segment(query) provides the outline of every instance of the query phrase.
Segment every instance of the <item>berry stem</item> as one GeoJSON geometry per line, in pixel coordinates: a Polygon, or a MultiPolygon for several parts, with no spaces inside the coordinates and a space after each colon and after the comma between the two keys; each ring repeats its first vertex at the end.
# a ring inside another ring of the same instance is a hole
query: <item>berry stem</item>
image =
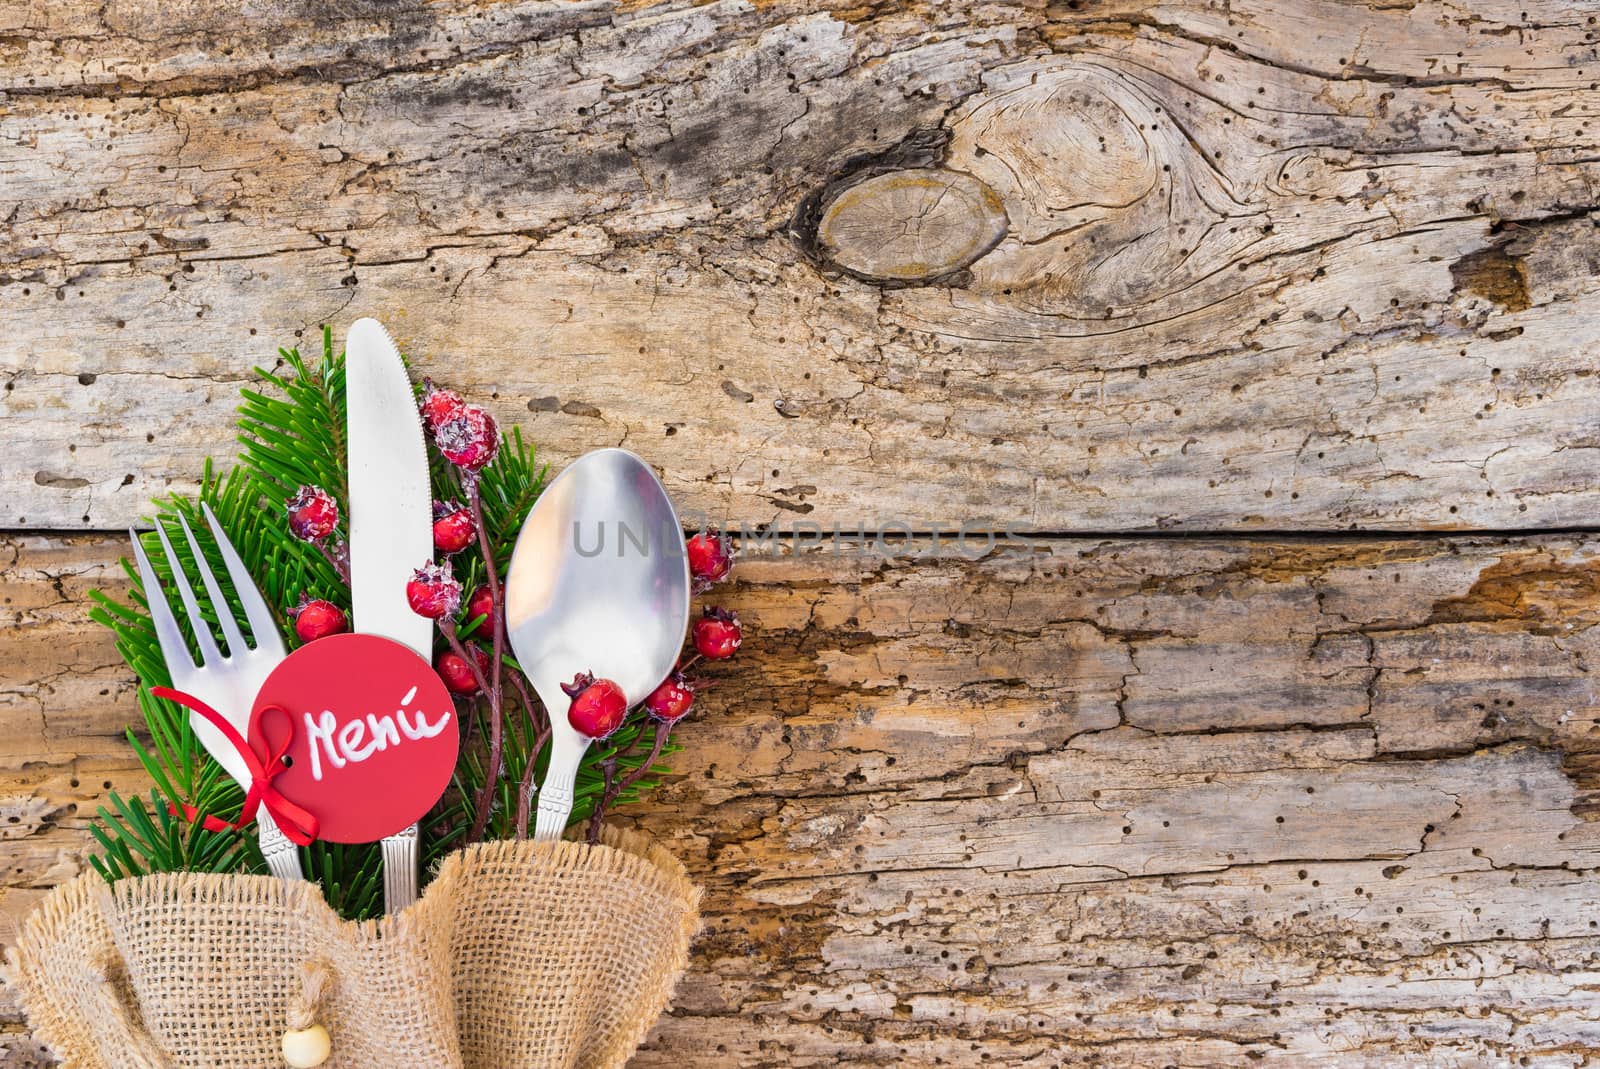
{"type": "Polygon", "coordinates": [[[604,791],[601,799],[594,807],[588,826],[586,840],[591,847],[598,844],[602,821],[607,800],[611,798],[617,763],[617,755],[613,754],[599,762],[604,782],[604,791]]]}
{"type": "Polygon", "coordinates": [[[466,663],[481,692],[485,694],[489,693],[488,682],[478,664],[477,658],[466,648],[457,635],[454,621],[447,618],[441,618],[437,621],[440,631],[446,639],[452,651],[466,663]]]}
{"type": "MultiPolygon", "coordinates": [[[[478,841],[486,825],[495,785],[498,779],[498,748],[492,747],[492,760],[484,785],[478,792],[474,807],[474,823],[467,842],[478,841]]],[[[466,663],[479,689],[480,695],[488,697],[492,692],[475,656],[466,649],[458,637],[454,620],[446,617],[437,620],[439,628],[454,653],[466,663]]],[[[498,730],[498,718],[494,716],[496,699],[491,699],[491,725],[498,730]]],[[[463,733],[460,745],[466,746],[469,736],[463,733]]]]}
{"type": "Polygon", "coordinates": [[[550,732],[547,719],[546,724],[539,732],[530,750],[518,792],[518,803],[515,826],[515,835],[517,842],[525,841],[530,817],[531,799],[534,792],[533,776],[537,765],[537,758],[549,737],[550,732]]]}
{"type": "Polygon", "coordinates": [[[536,726],[547,730],[549,721],[542,704],[533,699],[528,688],[528,683],[522,673],[507,665],[506,670],[507,675],[518,692],[522,703],[530,718],[536,726]]]}
{"type": "Polygon", "coordinates": [[[605,788],[601,798],[596,804],[589,826],[588,842],[592,845],[597,844],[604,812],[622,793],[645,775],[658,759],[671,731],[673,724],[663,721],[657,721],[654,741],[651,752],[645,761],[619,781],[613,780],[617,759],[630,751],[643,733],[638,733],[628,747],[615,753],[601,763],[605,778],[605,788]]]}
{"type": "Polygon", "coordinates": [[[336,544],[336,548],[330,549],[327,541],[320,541],[315,544],[326,560],[330,563],[345,585],[349,588],[351,581],[348,560],[348,551],[346,545],[341,541],[336,544]]]}
{"type": "Polygon", "coordinates": [[[534,700],[530,693],[526,679],[520,671],[507,664],[506,671],[519,695],[529,721],[537,733],[531,746],[527,752],[525,766],[518,789],[518,803],[515,824],[515,836],[518,842],[525,840],[534,788],[533,779],[539,755],[549,737],[551,728],[550,717],[542,702],[534,700]]]}
{"type": "Polygon", "coordinates": [[[616,750],[612,755],[613,758],[619,759],[631,753],[636,749],[639,742],[643,735],[643,731],[641,730],[636,732],[626,745],[616,750]]]}
{"type": "Polygon", "coordinates": [[[475,724],[478,717],[478,699],[476,695],[465,700],[466,715],[461,718],[459,744],[462,751],[467,749],[471,741],[475,724]]]}
{"type": "Polygon", "coordinates": [[[474,520],[494,611],[493,643],[491,675],[492,686],[489,690],[490,710],[490,727],[488,771],[485,787],[480,794],[474,821],[466,841],[470,843],[480,841],[488,822],[494,793],[493,786],[498,781],[503,753],[503,709],[502,674],[505,634],[504,620],[505,608],[497,567],[484,517],[477,473],[462,468],[459,475],[463,490],[474,520]]]}
{"type": "Polygon", "coordinates": [[[650,755],[639,766],[626,776],[616,786],[613,797],[624,791],[646,775],[658,759],[674,724],[658,720],[656,727],[656,734],[650,755]]]}

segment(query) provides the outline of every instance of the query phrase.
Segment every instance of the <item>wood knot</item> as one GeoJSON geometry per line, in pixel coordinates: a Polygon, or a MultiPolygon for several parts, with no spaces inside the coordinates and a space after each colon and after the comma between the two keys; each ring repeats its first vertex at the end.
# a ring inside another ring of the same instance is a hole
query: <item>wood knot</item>
{"type": "Polygon", "coordinates": [[[919,128],[885,151],[852,157],[800,201],[788,229],[800,249],[817,264],[889,287],[921,286],[937,282],[957,283],[953,276],[993,249],[1010,229],[1002,200],[989,183],[964,171],[954,171],[941,166],[951,133],[944,128],[919,128]]]}
{"type": "Polygon", "coordinates": [[[1007,214],[999,197],[987,184],[966,174],[933,168],[911,168],[877,174],[838,188],[823,202],[814,245],[821,259],[863,279],[904,284],[927,284],[965,268],[994,248],[1008,232],[1007,214]]]}

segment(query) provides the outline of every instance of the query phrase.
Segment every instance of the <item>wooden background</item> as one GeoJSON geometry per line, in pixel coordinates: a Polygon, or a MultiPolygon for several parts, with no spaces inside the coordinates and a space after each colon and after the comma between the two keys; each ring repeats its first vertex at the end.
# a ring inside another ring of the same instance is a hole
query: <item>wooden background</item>
{"type": "MultiPolygon", "coordinates": [[[[231,407],[251,365],[366,313],[383,317],[422,366],[524,428],[557,466],[590,447],[623,444],[653,460],[686,509],[785,532],[726,595],[753,627],[745,658],[684,735],[679,778],[631,818],[666,840],[708,887],[708,925],[678,999],[636,1065],[1574,1066],[1600,1055],[1600,736],[1592,668],[1600,654],[1600,91],[1600,5],[1549,0],[1219,0],[608,2],[261,0],[243,14],[203,0],[0,0],[0,579],[0,910],[12,922],[84,864],[87,819],[107,790],[142,787],[121,731],[138,714],[111,642],[84,619],[88,589],[116,586],[121,534],[153,494],[191,488],[206,454],[228,455],[231,407]],[[961,556],[933,533],[960,525],[1040,532],[961,556]],[[867,546],[819,547],[808,525],[865,532],[867,546]]],[[[2,990],[4,1067],[49,1063],[2,990]]]]}

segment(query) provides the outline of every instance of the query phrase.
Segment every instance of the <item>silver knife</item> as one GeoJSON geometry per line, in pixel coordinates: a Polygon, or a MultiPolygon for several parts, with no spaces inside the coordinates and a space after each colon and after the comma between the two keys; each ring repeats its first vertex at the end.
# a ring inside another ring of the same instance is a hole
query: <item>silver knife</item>
{"type": "MultiPolygon", "coordinates": [[[[399,351],[385,329],[375,319],[363,318],[353,323],[346,338],[346,383],[349,491],[350,566],[354,628],[358,632],[381,635],[406,645],[431,662],[434,623],[410,610],[404,590],[413,571],[433,558],[432,498],[426,449],[414,393],[399,351]]],[[[382,840],[386,911],[394,913],[416,900],[418,872],[417,825],[382,840]]]]}

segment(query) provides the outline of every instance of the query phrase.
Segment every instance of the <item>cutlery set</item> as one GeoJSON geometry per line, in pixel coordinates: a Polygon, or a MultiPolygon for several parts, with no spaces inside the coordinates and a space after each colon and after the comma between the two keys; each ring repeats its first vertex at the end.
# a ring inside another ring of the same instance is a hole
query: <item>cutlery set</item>
{"type": "MultiPolygon", "coordinates": [[[[573,807],[575,775],[590,740],[568,723],[562,681],[591,671],[619,684],[631,707],[643,701],[674,669],[687,629],[691,591],[688,558],[678,517],[655,473],[640,458],[622,449],[604,449],[582,456],[550,483],[529,512],[518,537],[505,581],[506,633],[516,659],[548,712],[552,734],[549,764],[539,789],[535,839],[559,839],[573,807]]],[[[408,577],[433,555],[431,480],[422,423],[404,362],[385,329],[371,318],[354,323],[346,338],[349,573],[355,633],[395,642],[424,661],[432,694],[434,622],[412,611],[405,592],[408,577]]],[[[274,692],[275,671],[301,653],[287,654],[271,611],[214,514],[202,504],[203,515],[251,632],[249,645],[190,525],[179,519],[190,560],[204,591],[197,594],[166,529],[156,525],[170,587],[176,589],[199,660],[198,664],[138,531],[130,531],[143,588],[172,685],[227,725],[193,711],[189,720],[200,743],[247,792],[263,790],[263,777],[232,736],[247,738],[261,715],[262,687],[274,692]],[[226,653],[212,634],[212,620],[220,630],[226,653]]],[[[424,713],[384,708],[338,732],[344,755],[405,746],[429,721],[424,713]]],[[[419,830],[414,823],[381,839],[386,910],[396,913],[417,899],[419,830]]],[[[303,879],[295,843],[278,825],[270,806],[256,813],[261,850],[274,877],[303,879]]],[[[336,676],[377,670],[358,657],[316,670],[336,676]]],[[[315,736],[318,710],[284,705],[291,729],[298,716],[315,736]]],[[[328,760],[343,763],[331,740],[325,739],[328,760]]],[[[399,703],[414,702],[416,686],[399,703]]]]}

